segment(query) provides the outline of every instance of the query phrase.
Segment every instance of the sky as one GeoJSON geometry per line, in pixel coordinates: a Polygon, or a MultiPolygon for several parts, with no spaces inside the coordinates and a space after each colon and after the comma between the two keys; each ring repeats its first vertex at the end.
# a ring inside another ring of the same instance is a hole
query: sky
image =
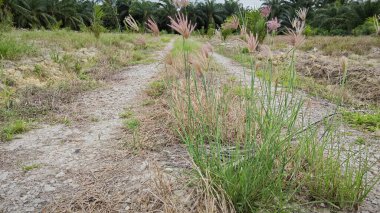
{"type": "MultiPolygon", "coordinates": [[[[256,8],[260,7],[262,3],[260,0],[240,0],[240,4],[241,2],[244,6],[248,7],[246,6],[249,6],[253,8],[255,7],[256,8]]],[[[216,0],[218,2],[222,2],[223,4],[224,0],[216,0]]]]}

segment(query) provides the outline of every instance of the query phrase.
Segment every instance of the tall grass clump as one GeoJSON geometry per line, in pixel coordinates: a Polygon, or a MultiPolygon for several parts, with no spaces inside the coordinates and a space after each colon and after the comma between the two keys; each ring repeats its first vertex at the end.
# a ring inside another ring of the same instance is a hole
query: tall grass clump
{"type": "Polygon", "coordinates": [[[35,52],[37,52],[36,51],[33,46],[26,43],[24,41],[20,41],[8,36],[4,36],[0,37],[0,59],[4,59],[13,60],[21,58],[24,55],[29,55],[35,52]]]}
{"type": "MultiPolygon", "coordinates": [[[[191,62],[192,53],[186,52],[187,37],[183,37],[183,66],[179,66],[184,74],[172,83],[169,103],[174,121],[175,129],[180,139],[185,143],[202,179],[206,178],[214,190],[206,189],[211,191],[218,203],[231,204],[220,206],[218,211],[239,212],[253,212],[262,211],[289,212],[296,211],[305,204],[316,203],[325,203],[336,209],[357,208],[378,180],[374,178],[368,179],[369,164],[365,154],[354,155],[350,152],[342,151],[343,145],[335,132],[335,119],[325,119],[310,125],[303,112],[305,108],[303,99],[295,89],[296,73],[295,66],[295,51],[303,42],[304,19],[306,10],[300,10],[298,18],[294,20],[294,29],[288,29],[289,40],[294,47],[286,69],[287,77],[286,87],[282,87],[278,82],[273,80],[274,64],[268,55],[265,68],[268,78],[259,79],[255,77],[256,70],[255,53],[258,42],[256,37],[251,34],[247,35],[247,47],[251,55],[251,69],[247,71],[251,79],[247,81],[230,81],[211,73],[208,66],[201,66],[200,73],[197,65],[191,62]]],[[[202,54],[206,48],[201,48],[200,53],[204,59],[210,61],[209,54],[202,54]]]]}

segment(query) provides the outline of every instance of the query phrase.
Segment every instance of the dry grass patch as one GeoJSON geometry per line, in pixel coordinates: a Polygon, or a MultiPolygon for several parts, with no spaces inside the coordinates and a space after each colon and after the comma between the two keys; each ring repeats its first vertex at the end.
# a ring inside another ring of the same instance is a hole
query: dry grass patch
{"type": "Polygon", "coordinates": [[[110,80],[113,75],[123,67],[131,65],[151,62],[154,51],[164,47],[165,43],[158,38],[149,35],[118,33],[104,33],[98,40],[91,33],[60,30],[56,31],[26,31],[14,30],[3,34],[0,44],[0,52],[2,60],[0,70],[0,113],[0,130],[10,121],[21,119],[27,120],[40,118],[61,105],[68,103],[79,93],[101,86],[102,82],[110,80]],[[140,39],[144,40],[144,46],[135,43],[140,39]],[[8,41],[13,38],[12,42],[8,41]]]}
{"type": "Polygon", "coordinates": [[[360,36],[356,37],[350,36],[313,36],[308,38],[305,43],[301,48],[302,50],[307,51],[312,50],[315,48],[322,51],[323,53],[328,55],[339,56],[346,55],[354,53],[354,54],[363,55],[371,53],[374,48],[380,49],[380,41],[377,37],[373,36],[360,36]]]}

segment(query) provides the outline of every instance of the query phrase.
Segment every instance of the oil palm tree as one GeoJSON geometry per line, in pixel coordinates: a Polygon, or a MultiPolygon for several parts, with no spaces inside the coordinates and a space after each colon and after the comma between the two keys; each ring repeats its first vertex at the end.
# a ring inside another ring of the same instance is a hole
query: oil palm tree
{"type": "Polygon", "coordinates": [[[121,26],[119,20],[118,13],[117,0],[103,0],[102,3],[102,8],[104,12],[105,16],[104,14],[103,20],[104,24],[106,27],[115,28],[119,31],[121,31],[121,26]]]}
{"type": "MultiPolygon", "coordinates": [[[[119,19],[119,24],[122,23],[123,23],[123,21],[129,14],[129,10],[131,6],[132,2],[132,0],[117,0],[116,4],[117,8],[118,17],[119,19]]],[[[122,24],[121,26],[123,26],[122,24]]]]}
{"type": "Polygon", "coordinates": [[[160,29],[165,29],[171,31],[173,30],[168,26],[170,23],[170,19],[169,21],[168,17],[173,17],[176,13],[177,12],[175,7],[172,2],[172,0],[160,0],[158,3],[158,10],[155,17],[160,29]]]}
{"type": "Polygon", "coordinates": [[[158,3],[144,0],[135,0],[137,1],[132,1],[131,5],[129,9],[129,13],[137,20],[141,23],[145,23],[148,19],[150,17],[154,16],[155,12],[156,11],[158,7],[158,3]]]}
{"type": "Polygon", "coordinates": [[[14,16],[14,20],[17,26],[27,28],[39,27],[41,26],[47,28],[56,22],[55,18],[48,13],[47,8],[48,0],[8,0],[3,3],[10,5],[9,6],[14,16]]]}
{"type": "Polygon", "coordinates": [[[221,25],[226,17],[226,12],[222,4],[218,4],[215,0],[207,0],[203,3],[199,3],[200,13],[204,13],[199,16],[203,16],[207,18],[207,26],[206,26],[207,28],[210,24],[221,25]]]}

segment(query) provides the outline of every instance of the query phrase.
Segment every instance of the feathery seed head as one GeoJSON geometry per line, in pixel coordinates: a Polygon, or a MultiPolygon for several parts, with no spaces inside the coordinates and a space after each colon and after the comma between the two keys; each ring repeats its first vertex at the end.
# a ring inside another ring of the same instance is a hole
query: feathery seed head
{"type": "Polygon", "coordinates": [[[240,29],[240,34],[241,36],[245,36],[247,33],[247,29],[245,25],[242,25],[240,29]]]}
{"type": "Polygon", "coordinates": [[[260,48],[261,54],[269,59],[272,59],[273,57],[272,51],[271,50],[269,46],[267,45],[261,45],[260,48]]]}
{"type": "Polygon", "coordinates": [[[290,44],[295,47],[299,47],[304,41],[305,40],[305,36],[301,33],[297,33],[297,32],[293,30],[288,28],[286,33],[289,39],[290,44]]]}
{"type": "Polygon", "coordinates": [[[303,21],[305,21],[307,16],[308,10],[307,8],[302,8],[298,10],[297,9],[296,13],[299,18],[303,21]]]}
{"type": "Polygon", "coordinates": [[[201,48],[201,52],[202,56],[206,57],[204,58],[209,58],[210,53],[214,52],[213,51],[213,48],[211,44],[207,42],[208,43],[203,44],[201,48]]]}
{"type": "Polygon", "coordinates": [[[125,18],[124,22],[127,27],[134,31],[138,32],[139,30],[138,24],[137,23],[134,18],[130,15],[129,16],[125,18]]]}
{"type": "Polygon", "coordinates": [[[152,33],[155,36],[159,36],[160,32],[157,24],[153,19],[149,18],[146,24],[147,24],[147,25],[149,29],[152,33]]]}
{"type": "Polygon", "coordinates": [[[342,70],[344,73],[347,69],[348,61],[347,57],[343,56],[342,56],[340,60],[342,70]]]}
{"type": "Polygon", "coordinates": [[[273,18],[269,21],[267,23],[267,27],[269,32],[273,32],[277,31],[277,29],[281,26],[280,21],[279,22],[276,16],[275,18],[273,18]]]}
{"type": "Polygon", "coordinates": [[[233,15],[231,20],[228,21],[230,22],[225,23],[223,27],[225,29],[231,29],[236,30],[239,26],[240,23],[238,17],[235,15],[233,15]]]}
{"type": "Polygon", "coordinates": [[[258,39],[258,35],[254,36],[252,32],[250,32],[250,33],[246,35],[247,45],[247,47],[250,53],[254,53],[256,50],[259,43],[258,39]]]}
{"type": "Polygon", "coordinates": [[[271,11],[271,6],[263,6],[260,10],[261,16],[266,18],[270,15],[271,11]]]}
{"type": "Polygon", "coordinates": [[[171,23],[169,26],[176,31],[182,35],[185,39],[189,38],[191,34],[194,30],[196,25],[192,25],[192,24],[188,19],[187,17],[182,14],[178,13],[174,19],[171,17],[169,17],[171,23]]]}

